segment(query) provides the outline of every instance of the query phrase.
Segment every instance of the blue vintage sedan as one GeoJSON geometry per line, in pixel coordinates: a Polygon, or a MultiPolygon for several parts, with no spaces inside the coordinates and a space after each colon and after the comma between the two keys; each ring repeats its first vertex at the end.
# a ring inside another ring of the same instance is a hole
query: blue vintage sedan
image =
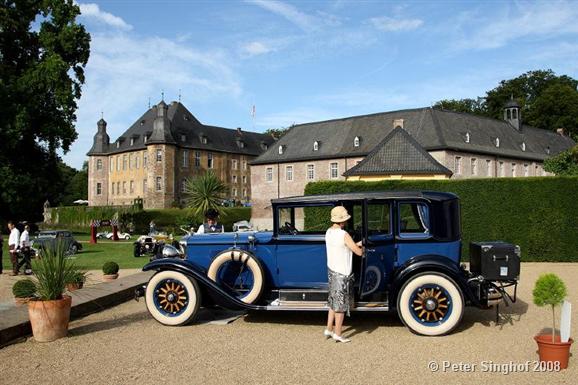
{"type": "Polygon", "coordinates": [[[345,227],[356,241],[362,240],[365,247],[365,258],[354,259],[355,297],[354,311],[396,311],[403,322],[412,332],[425,335],[441,335],[451,332],[460,322],[466,305],[488,307],[504,300],[516,301],[504,288],[517,285],[519,272],[519,247],[501,242],[484,242],[472,263],[476,271],[467,271],[461,264],[461,235],[459,198],[452,193],[387,191],[294,197],[272,200],[274,231],[244,232],[192,235],[182,241],[185,251],[185,257],[158,259],[146,265],[143,269],[156,271],[144,290],[148,310],[155,319],[166,325],[183,325],[193,320],[200,306],[215,305],[234,310],[275,311],[326,311],[328,276],[324,234],[330,226],[330,210],[337,205],[343,205],[352,216],[345,227]]]}

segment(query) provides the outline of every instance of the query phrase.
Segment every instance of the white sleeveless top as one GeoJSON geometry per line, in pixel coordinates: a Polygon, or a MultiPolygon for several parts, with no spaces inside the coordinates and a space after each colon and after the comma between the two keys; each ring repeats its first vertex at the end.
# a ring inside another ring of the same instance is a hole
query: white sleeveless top
{"type": "Polygon", "coordinates": [[[329,228],[326,233],[325,239],[326,243],[327,259],[327,264],[328,268],[335,272],[345,275],[350,275],[352,270],[352,252],[345,244],[345,231],[341,229],[329,228]]]}

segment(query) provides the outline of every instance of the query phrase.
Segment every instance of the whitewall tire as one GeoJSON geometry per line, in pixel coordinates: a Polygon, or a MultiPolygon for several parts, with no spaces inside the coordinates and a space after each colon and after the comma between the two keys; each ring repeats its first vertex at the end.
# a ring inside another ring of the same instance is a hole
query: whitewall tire
{"type": "Polygon", "coordinates": [[[219,284],[226,284],[231,290],[236,291],[240,300],[250,304],[254,303],[259,299],[264,287],[264,274],[261,266],[256,257],[243,250],[226,250],[216,256],[210,265],[207,274],[208,278],[219,284]],[[221,274],[223,274],[223,269],[232,263],[242,272],[238,276],[234,277],[234,282],[221,282],[221,274]],[[250,287],[243,287],[243,273],[248,278],[250,287]]]}

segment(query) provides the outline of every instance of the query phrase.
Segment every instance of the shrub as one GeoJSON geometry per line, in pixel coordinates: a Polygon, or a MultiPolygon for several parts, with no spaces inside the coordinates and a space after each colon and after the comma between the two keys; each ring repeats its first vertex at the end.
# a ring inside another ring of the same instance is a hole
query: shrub
{"type": "Polygon", "coordinates": [[[110,261],[103,263],[103,265],[102,270],[105,275],[112,275],[117,274],[119,270],[119,266],[116,262],[110,261]]]}
{"type": "Polygon", "coordinates": [[[417,181],[403,180],[371,182],[335,182],[325,181],[307,184],[305,194],[328,194],[346,192],[381,191],[388,190],[429,190],[451,192],[459,196],[461,205],[463,255],[468,255],[470,241],[502,240],[520,245],[523,261],[578,261],[578,223],[575,219],[575,214],[578,210],[578,177],[532,177],[530,178],[509,178],[430,180],[417,181]]]}
{"type": "Polygon", "coordinates": [[[34,297],[37,291],[36,284],[32,280],[28,279],[24,279],[18,281],[13,284],[12,291],[13,295],[17,298],[27,298],[34,297]]]}
{"type": "Polygon", "coordinates": [[[556,275],[552,273],[547,273],[540,276],[536,282],[533,291],[533,303],[541,307],[550,305],[552,309],[553,322],[552,333],[552,342],[555,342],[555,307],[562,303],[567,295],[567,289],[565,283],[556,275]]]}
{"type": "Polygon", "coordinates": [[[76,284],[82,284],[86,282],[87,277],[87,273],[80,270],[71,275],[71,276],[67,282],[65,283],[76,284]]]}

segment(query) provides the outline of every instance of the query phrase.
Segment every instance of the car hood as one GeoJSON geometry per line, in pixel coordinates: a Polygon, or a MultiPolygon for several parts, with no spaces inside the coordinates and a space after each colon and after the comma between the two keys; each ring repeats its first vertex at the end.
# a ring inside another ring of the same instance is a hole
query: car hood
{"type": "Polygon", "coordinates": [[[186,236],[182,238],[182,241],[186,241],[187,245],[210,244],[232,245],[236,243],[237,245],[250,243],[248,237],[252,235],[255,237],[256,243],[266,243],[270,241],[272,237],[272,232],[256,232],[249,231],[245,232],[212,233],[206,234],[194,234],[190,236],[186,236]]]}

